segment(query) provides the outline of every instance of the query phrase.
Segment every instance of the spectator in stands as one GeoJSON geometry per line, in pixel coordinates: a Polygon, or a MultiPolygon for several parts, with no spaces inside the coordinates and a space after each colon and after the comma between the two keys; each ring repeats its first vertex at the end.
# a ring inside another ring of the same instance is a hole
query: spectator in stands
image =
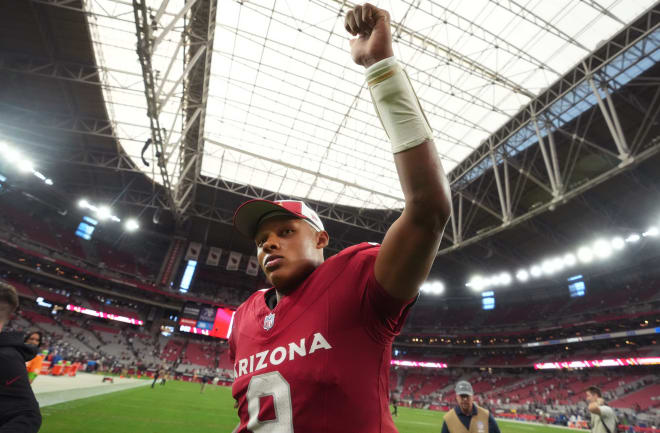
{"type": "MultiPolygon", "coordinates": [[[[41,425],[41,417],[38,404],[29,383],[25,362],[31,360],[36,354],[37,348],[25,345],[21,333],[0,333],[0,387],[0,433],[37,433],[41,425]]],[[[0,332],[11,316],[18,306],[18,295],[13,286],[0,281],[0,332]]]]}
{"type": "Polygon", "coordinates": [[[442,433],[459,433],[467,431],[471,433],[500,433],[499,428],[492,414],[487,410],[476,405],[473,398],[474,394],[472,386],[469,382],[462,380],[457,383],[455,387],[457,406],[451,410],[445,415],[442,427],[442,433]],[[486,425],[488,426],[486,431],[486,425]]]}
{"type": "Polygon", "coordinates": [[[603,399],[601,390],[596,386],[591,386],[586,389],[586,400],[588,404],[588,409],[591,414],[591,420],[590,425],[592,433],[617,433],[617,420],[613,409],[605,404],[603,399]]]}

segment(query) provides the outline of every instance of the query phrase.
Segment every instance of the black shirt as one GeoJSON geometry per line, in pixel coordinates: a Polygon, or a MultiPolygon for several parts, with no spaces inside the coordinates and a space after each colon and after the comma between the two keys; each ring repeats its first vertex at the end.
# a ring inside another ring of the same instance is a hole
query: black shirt
{"type": "MultiPolygon", "coordinates": [[[[472,413],[470,416],[464,414],[459,406],[456,406],[454,409],[459,419],[469,432],[469,428],[472,416],[477,416],[477,407],[474,403],[472,413]]],[[[500,433],[499,428],[492,414],[489,411],[488,433],[500,433]]],[[[443,422],[442,429],[442,433],[450,433],[448,428],[446,422],[443,422]]]]}
{"type": "Polygon", "coordinates": [[[41,425],[41,417],[38,404],[30,385],[25,363],[36,356],[37,348],[23,344],[23,337],[21,333],[0,332],[0,432],[25,433],[37,433],[41,425]]]}

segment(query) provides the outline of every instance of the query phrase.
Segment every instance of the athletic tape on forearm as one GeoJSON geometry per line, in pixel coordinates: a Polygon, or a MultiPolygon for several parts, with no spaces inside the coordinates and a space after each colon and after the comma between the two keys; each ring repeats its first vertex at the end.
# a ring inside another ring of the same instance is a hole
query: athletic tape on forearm
{"type": "Polygon", "coordinates": [[[398,153],[419,145],[428,140],[432,140],[433,134],[422,108],[406,73],[393,56],[373,64],[366,71],[366,79],[377,114],[391,142],[393,153],[398,153]]]}

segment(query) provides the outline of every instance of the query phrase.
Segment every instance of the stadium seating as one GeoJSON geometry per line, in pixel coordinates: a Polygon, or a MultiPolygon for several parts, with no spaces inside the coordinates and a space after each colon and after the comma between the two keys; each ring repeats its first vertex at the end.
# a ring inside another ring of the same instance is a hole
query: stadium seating
{"type": "Polygon", "coordinates": [[[215,348],[210,344],[202,344],[198,342],[190,341],[186,347],[185,354],[183,360],[183,362],[207,368],[216,368],[215,361],[215,348]]]}
{"type": "Polygon", "coordinates": [[[618,408],[637,408],[640,410],[646,410],[652,408],[660,407],[660,384],[655,384],[646,387],[640,390],[626,395],[618,399],[611,401],[611,406],[618,408]]]}
{"type": "Polygon", "coordinates": [[[44,219],[35,217],[27,213],[21,213],[15,208],[9,206],[3,208],[3,213],[7,221],[17,229],[31,239],[39,243],[54,249],[58,250],[62,249],[58,242],[57,238],[53,235],[54,231],[49,226],[48,222],[44,219]]]}
{"type": "Polygon", "coordinates": [[[173,362],[178,360],[185,344],[186,343],[182,340],[171,338],[164,347],[160,357],[163,360],[169,362],[173,362]]]}
{"type": "Polygon", "coordinates": [[[20,282],[16,280],[8,279],[7,279],[3,281],[15,287],[18,293],[24,296],[32,298],[36,298],[37,295],[35,293],[29,286],[20,282]]]}
{"type": "Polygon", "coordinates": [[[65,295],[58,293],[53,290],[49,290],[48,288],[38,286],[37,284],[32,287],[32,292],[38,297],[42,297],[46,300],[59,303],[65,305],[69,303],[69,298],[65,295]]]}

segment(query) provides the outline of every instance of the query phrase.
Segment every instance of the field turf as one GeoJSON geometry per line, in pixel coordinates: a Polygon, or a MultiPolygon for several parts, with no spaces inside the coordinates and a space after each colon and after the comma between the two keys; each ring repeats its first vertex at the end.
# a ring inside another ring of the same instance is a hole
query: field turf
{"type": "MultiPolygon", "coordinates": [[[[204,393],[200,394],[198,384],[170,381],[164,386],[157,385],[153,390],[148,386],[69,402],[42,408],[43,422],[40,433],[188,433],[231,432],[238,422],[229,388],[208,386],[204,393]]],[[[400,433],[440,433],[442,422],[442,413],[417,409],[399,408],[399,416],[394,419],[400,433]]],[[[499,422],[502,433],[553,433],[570,432],[567,430],[533,425],[499,422]]]]}

